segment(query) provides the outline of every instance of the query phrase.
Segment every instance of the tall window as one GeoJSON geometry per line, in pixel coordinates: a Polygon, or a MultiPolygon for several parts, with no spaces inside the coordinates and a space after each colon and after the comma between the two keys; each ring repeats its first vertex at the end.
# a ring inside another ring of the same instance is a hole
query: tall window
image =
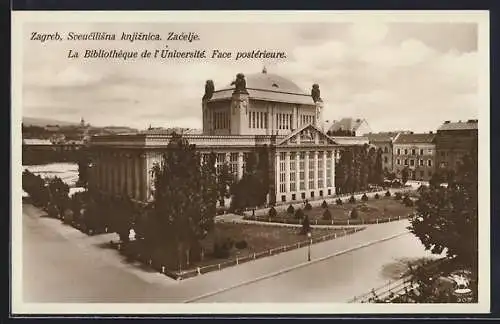
{"type": "Polygon", "coordinates": [[[412,159],[410,159],[410,166],[414,166],[415,165],[415,161],[412,159]]]}
{"type": "Polygon", "coordinates": [[[419,161],[419,165],[422,166],[424,166],[424,160],[420,159],[419,161]]]}
{"type": "Polygon", "coordinates": [[[432,165],[432,161],[430,158],[428,161],[428,166],[431,167],[432,165]]]}
{"type": "Polygon", "coordinates": [[[318,188],[323,188],[324,186],[324,179],[323,170],[324,172],[323,164],[324,160],[322,159],[324,158],[323,153],[321,150],[318,154],[317,172],[318,184],[318,188]]]}
{"type": "Polygon", "coordinates": [[[424,153],[424,149],[420,149],[420,153],[418,154],[423,155],[424,153]]]}
{"type": "Polygon", "coordinates": [[[286,192],[286,162],[285,157],[286,159],[286,154],[285,152],[281,152],[279,158],[279,164],[280,176],[279,180],[280,184],[280,192],[286,192]]]}
{"type": "Polygon", "coordinates": [[[410,154],[415,155],[416,154],[416,150],[414,149],[411,150],[412,153],[410,154]]]}
{"type": "Polygon", "coordinates": [[[226,154],[224,153],[218,153],[216,156],[216,170],[217,174],[221,174],[220,173],[223,163],[224,164],[226,160],[226,154]]]}
{"type": "Polygon", "coordinates": [[[397,151],[397,155],[401,155],[401,149],[398,148],[397,151]]]}
{"type": "Polygon", "coordinates": [[[384,163],[387,164],[388,162],[388,158],[386,155],[384,158],[384,163]]]}
{"type": "Polygon", "coordinates": [[[404,152],[405,155],[408,155],[408,149],[405,149],[404,152]]]}
{"type": "Polygon", "coordinates": [[[237,175],[238,169],[238,153],[231,153],[230,158],[230,166],[231,172],[233,175],[237,175]]]}
{"type": "Polygon", "coordinates": [[[309,178],[309,189],[313,189],[315,188],[315,184],[314,177],[316,166],[314,162],[314,152],[309,152],[309,172],[308,170],[309,178]]]}
{"type": "Polygon", "coordinates": [[[252,115],[251,111],[248,117],[248,128],[251,128],[251,113],[252,115]]]}
{"type": "Polygon", "coordinates": [[[331,187],[332,185],[332,181],[331,174],[333,159],[331,150],[327,152],[326,169],[326,177],[327,187],[331,187]]]}
{"type": "Polygon", "coordinates": [[[404,165],[407,166],[408,166],[408,159],[405,159],[404,161],[404,165]]]}
{"type": "Polygon", "coordinates": [[[384,153],[388,153],[389,151],[387,146],[385,147],[384,148],[384,153]]]}
{"type": "Polygon", "coordinates": [[[291,153],[290,156],[290,163],[289,167],[290,171],[290,191],[292,192],[296,191],[296,157],[295,153],[291,153]]]}
{"type": "Polygon", "coordinates": [[[399,159],[397,159],[396,162],[397,165],[401,165],[401,160],[399,159]]]}
{"type": "Polygon", "coordinates": [[[257,111],[256,114],[256,128],[260,128],[260,123],[259,125],[260,121],[260,112],[257,111]]]}
{"type": "Polygon", "coordinates": [[[301,152],[299,158],[299,190],[305,190],[305,152],[301,152]]]}

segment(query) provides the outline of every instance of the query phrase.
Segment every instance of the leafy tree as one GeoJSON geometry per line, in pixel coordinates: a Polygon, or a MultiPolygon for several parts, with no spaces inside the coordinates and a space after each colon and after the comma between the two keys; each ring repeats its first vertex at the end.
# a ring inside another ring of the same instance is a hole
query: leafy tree
{"type": "Polygon", "coordinates": [[[78,176],[77,186],[86,188],[88,185],[88,176],[90,161],[88,154],[85,150],[86,149],[81,149],[79,153],[78,159],[77,163],[78,163],[78,176]]]}
{"type": "Polygon", "coordinates": [[[287,209],[287,213],[291,215],[293,215],[295,213],[295,209],[294,209],[293,205],[289,205],[289,207],[287,209]]]}
{"type": "Polygon", "coordinates": [[[354,204],[356,201],[355,197],[353,195],[349,198],[348,202],[352,204],[354,204]]]}
{"type": "Polygon", "coordinates": [[[390,191],[388,189],[385,194],[385,197],[390,197],[391,195],[390,191]]]}
{"type": "Polygon", "coordinates": [[[305,205],[304,209],[307,210],[311,210],[312,208],[312,206],[308,201],[305,205]]]}
{"type": "Polygon", "coordinates": [[[374,196],[374,198],[378,200],[379,198],[380,200],[380,196],[377,192],[374,196]]]}
{"type": "Polygon", "coordinates": [[[218,197],[220,205],[223,206],[224,204],[224,200],[225,198],[229,198],[229,189],[233,183],[234,177],[227,162],[226,162],[221,165],[221,167],[219,173],[217,177],[217,181],[218,197]]]}
{"type": "Polygon", "coordinates": [[[51,200],[57,209],[59,217],[63,217],[65,209],[70,207],[68,206],[70,201],[68,196],[69,192],[69,186],[65,183],[59,177],[55,177],[48,180],[48,189],[51,200]]]}
{"type": "Polygon", "coordinates": [[[328,208],[328,205],[326,201],[324,199],[321,206],[321,207],[325,209],[328,208]]]}
{"type": "Polygon", "coordinates": [[[361,198],[362,201],[367,201],[368,199],[368,195],[367,197],[366,193],[364,193],[361,198]]]}
{"type": "Polygon", "coordinates": [[[459,168],[454,182],[445,187],[429,186],[421,190],[419,199],[416,204],[416,217],[412,218],[410,230],[416,235],[427,249],[436,254],[440,254],[445,250],[448,257],[454,258],[470,268],[477,275],[478,231],[478,183],[477,150],[473,150],[471,154],[464,157],[463,162],[459,168]]]}
{"type": "Polygon", "coordinates": [[[383,183],[384,175],[382,159],[382,150],[383,149],[379,148],[376,153],[375,163],[373,169],[373,176],[372,183],[375,184],[379,185],[383,183]]]}
{"type": "Polygon", "coordinates": [[[339,198],[336,199],[336,204],[338,205],[342,205],[343,203],[341,199],[339,198]]]}
{"type": "Polygon", "coordinates": [[[405,185],[408,180],[409,175],[409,171],[408,167],[404,167],[402,171],[402,184],[405,185]]]}
{"type": "Polygon", "coordinates": [[[197,252],[201,250],[199,241],[206,235],[207,228],[212,224],[215,213],[211,214],[217,195],[216,183],[211,175],[205,173],[209,167],[205,164],[200,168],[200,155],[196,154],[194,145],[190,145],[183,137],[174,133],[169,143],[161,165],[154,165],[153,172],[155,179],[153,208],[151,233],[157,246],[162,252],[162,261],[168,266],[186,266],[194,258],[200,257],[197,252]],[[210,204],[209,211],[204,205],[210,204]],[[210,197],[215,200],[209,202],[210,197]]]}

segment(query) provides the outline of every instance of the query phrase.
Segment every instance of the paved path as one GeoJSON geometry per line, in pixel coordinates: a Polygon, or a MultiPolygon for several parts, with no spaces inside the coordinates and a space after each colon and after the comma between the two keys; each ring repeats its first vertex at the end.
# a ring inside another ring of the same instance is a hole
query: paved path
{"type": "MultiPolygon", "coordinates": [[[[101,235],[90,237],[70,227],[62,225],[60,221],[39,216],[39,211],[30,205],[23,205],[23,292],[25,302],[99,302],[103,303],[116,302],[185,302],[223,289],[227,289],[287,269],[299,266],[300,271],[306,271],[311,278],[320,275],[312,262],[304,265],[307,252],[307,248],[298,249],[218,271],[181,281],[176,281],[160,274],[143,270],[140,266],[127,263],[115,250],[102,247],[103,243],[113,239],[114,234],[101,235]]],[[[407,232],[408,221],[403,221],[373,225],[363,231],[341,238],[313,245],[311,250],[313,261],[343,251],[356,248],[369,242],[385,239],[407,232]]],[[[361,262],[367,256],[359,249],[350,253],[355,263],[361,262]]]]}

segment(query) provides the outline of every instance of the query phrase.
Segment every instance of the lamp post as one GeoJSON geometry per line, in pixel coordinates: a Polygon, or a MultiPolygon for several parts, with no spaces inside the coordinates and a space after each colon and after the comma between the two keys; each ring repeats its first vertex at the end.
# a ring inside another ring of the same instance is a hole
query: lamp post
{"type": "Polygon", "coordinates": [[[311,232],[308,232],[307,235],[308,239],[309,237],[308,253],[308,261],[311,261],[311,247],[312,243],[311,232]]]}

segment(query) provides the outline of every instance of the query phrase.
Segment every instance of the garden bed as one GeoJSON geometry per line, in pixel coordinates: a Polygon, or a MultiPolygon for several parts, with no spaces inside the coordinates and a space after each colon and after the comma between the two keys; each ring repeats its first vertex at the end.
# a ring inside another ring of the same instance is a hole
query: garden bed
{"type": "MultiPolygon", "coordinates": [[[[311,230],[311,239],[304,235],[300,233],[301,227],[274,226],[254,224],[230,223],[215,223],[215,229],[201,242],[204,252],[204,256],[203,260],[192,264],[186,269],[179,270],[167,269],[160,266],[152,266],[156,269],[175,279],[184,279],[236,265],[264,257],[270,256],[302,247],[307,246],[311,240],[313,244],[355,233],[365,228],[321,229],[315,228],[311,230]],[[214,255],[214,243],[225,240],[226,238],[233,242],[228,254],[223,257],[214,255]],[[244,241],[246,245],[245,247],[240,243],[244,241]]],[[[126,248],[121,252],[127,254],[126,248]]],[[[124,246],[131,246],[131,242],[124,246]]]]}
{"type": "MultiPolygon", "coordinates": [[[[325,218],[324,215],[326,208],[320,207],[313,207],[308,211],[303,205],[301,208],[305,215],[308,215],[311,225],[352,225],[373,224],[399,220],[408,217],[414,213],[415,208],[406,206],[403,202],[392,197],[380,197],[380,199],[371,198],[366,201],[358,200],[351,204],[347,200],[343,200],[342,204],[330,203],[327,207],[331,214],[331,218],[325,218]],[[359,215],[355,219],[351,218],[351,213],[354,207],[359,215]]],[[[297,218],[294,214],[289,214],[286,210],[278,212],[276,217],[262,216],[247,216],[243,219],[270,222],[293,224],[299,224],[303,221],[297,218]]]]}

